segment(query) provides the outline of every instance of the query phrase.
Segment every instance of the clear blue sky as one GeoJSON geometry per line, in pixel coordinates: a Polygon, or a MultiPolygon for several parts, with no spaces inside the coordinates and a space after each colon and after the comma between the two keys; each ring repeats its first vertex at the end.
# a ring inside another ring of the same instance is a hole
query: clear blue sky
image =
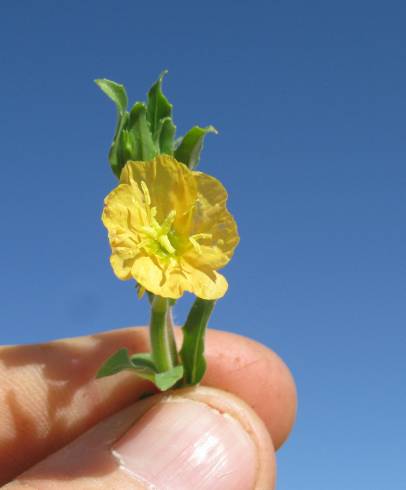
{"type": "MultiPolygon", "coordinates": [[[[201,168],[221,179],[230,191],[230,206],[240,225],[241,245],[226,273],[232,287],[215,311],[212,325],[254,337],[279,352],[294,371],[300,399],[297,427],[279,457],[279,490],[381,490],[406,488],[405,458],[406,288],[406,117],[406,5],[403,1],[345,0],[338,2],[289,0],[200,2],[70,1],[2,1],[0,8],[0,111],[2,213],[0,266],[1,343],[35,342],[146,322],[148,314],[146,304],[137,302],[131,284],[119,282],[110,271],[106,233],[99,219],[104,197],[116,182],[105,159],[115,123],[114,107],[91,81],[102,76],[127,84],[131,100],[140,99],[164,67],[170,70],[164,89],[175,106],[175,117],[180,135],[193,124],[214,124],[221,134],[208,137],[201,168]]],[[[187,308],[178,309],[179,321],[187,308]]]]}

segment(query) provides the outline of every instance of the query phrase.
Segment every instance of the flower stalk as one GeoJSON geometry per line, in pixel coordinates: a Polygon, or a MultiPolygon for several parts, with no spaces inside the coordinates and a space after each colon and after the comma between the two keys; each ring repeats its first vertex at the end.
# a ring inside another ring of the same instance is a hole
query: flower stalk
{"type": "Polygon", "coordinates": [[[167,334],[169,346],[171,350],[171,356],[173,361],[175,365],[178,365],[180,360],[176,344],[174,332],[173,310],[173,306],[171,305],[171,301],[169,301],[169,306],[167,312],[167,334]]]}
{"type": "Polygon", "coordinates": [[[169,305],[168,299],[155,295],[152,302],[151,309],[150,332],[150,339],[152,354],[152,358],[158,372],[164,372],[168,371],[176,365],[176,346],[174,350],[174,339],[172,330],[167,322],[169,305]]]}

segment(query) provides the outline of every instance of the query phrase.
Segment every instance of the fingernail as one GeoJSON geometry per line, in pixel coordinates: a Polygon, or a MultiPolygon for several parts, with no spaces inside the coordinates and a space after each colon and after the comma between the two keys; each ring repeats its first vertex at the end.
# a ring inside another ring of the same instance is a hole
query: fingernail
{"type": "Polygon", "coordinates": [[[137,480],[145,483],[147,488],[174,490],[198,489],[203,490],[246,490],[254,488],[257,468],[257,452],[254,442],[238,421],[227,414],[222,414],[203,403],[185,399],[177,398],[160,402],[143,415],[137,422],[114,446],[113,452],[123,469],[137,480]]]}

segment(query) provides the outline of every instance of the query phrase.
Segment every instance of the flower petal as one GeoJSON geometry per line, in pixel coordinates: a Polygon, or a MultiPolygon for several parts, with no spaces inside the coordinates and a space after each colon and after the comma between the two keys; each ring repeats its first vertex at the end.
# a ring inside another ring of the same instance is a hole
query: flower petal
{"type": "Polygon", "coordinates": [[[122,280],[126,280],[131,279],[132,275],[131,272],[136,255],[137,254],[130,255],[122,254],[113,252],[110,258],[110,262],[114,272],[118,278],[122,280]]]}
{"type": "Polygon", "coordinates": [[[132,232],[137,235],[131,224],[146,224],[147,214],[140,191],[129,185],[121,184],[108,195],[105,199],[105,205],[102,216],[102,220],[107,229],[111,230],[115,230],[119,229],[132,232]]]}
{"type": "Polygon", "coordinates": [[[190,284],[190,288],[187,289],[201,299],[212,300],[221,298],[226,292],[228,288],[228,282],[224,276],[210,269],[201,269],[189,264],[185,261],[182,262],[182,268],[189,280],[190,284]]]}
{"type": "Polygon", "coordinates": [[[162,222],[172,210],[176,211],[174,227],[178,229],[183,229],[188,213],[196,199],[197,188],[193,172],[185,165],[178,162],[172,157],[167,155],[160,155],[150,161],[142,162],[144,161],[128,162],[121,173],[120,181],[127,184],[136,183],[139,187],[144,181],[149,191],[152,206],[157,208],[157,217],[158,222],[162,222]]]}
{"type": "Polygon", "coordinates": [[[164,279],[164,270],[158,259],[150,257],[146,254],[140,254],[133,263],[131,270],[132,277],[142,286],[147,290],[155,294],[162,295],[159,293],[160,287],[164,279]]]}
{"type": "Polygon", "coordinates": [[[166,267],[157,260],[145,255],[136,259],[131,270],[131,274],[137,282],[147,290],[157,295],[168,298],[177,299],[181,297],[186,291],[190,292],[203,299],[217,299],[223,296],[227,290],[228,286],[226,279],[222,275],[210,270],[205,271],[197,268],[185,262],[171,264],[166,267]]]}
{"type": "Polygon", "coordinates": [[[231,258],[239,240],[237,225],[232,215],[226,208],[227,192],[222,184],[215,178],[200,172],[195,172],[195,176],[198,190],[197,199],[194,209],[191,226],[189,233],[192,236],[196,234],[204,234],[211,235],[211,238],[203,238],[200,242],[201,253],[198,253],[194,250],[190,249],[186,256],[189,261],[199,266],[203,265],[210,266],[215,269],[221,268],[227,264],[231,258]]]}

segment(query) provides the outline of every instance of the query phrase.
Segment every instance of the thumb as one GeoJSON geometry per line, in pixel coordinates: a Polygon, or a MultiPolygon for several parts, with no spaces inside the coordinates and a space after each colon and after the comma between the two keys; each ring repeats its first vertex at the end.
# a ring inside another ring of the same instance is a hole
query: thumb
{"type": "Polygon", "coordinates": [[[98,424],[75,441],[29,470],[4,488],[8,490],[24,490],[28,488],[46,490],[136,489],[183,490],[197,489],[202,490],[270,490],[274,488],[275,472],[274,449],[268,432],[261,420],[243,401],[228,393],[212,388],[198,387],[178,390],[142,400],[98,424]]]}

